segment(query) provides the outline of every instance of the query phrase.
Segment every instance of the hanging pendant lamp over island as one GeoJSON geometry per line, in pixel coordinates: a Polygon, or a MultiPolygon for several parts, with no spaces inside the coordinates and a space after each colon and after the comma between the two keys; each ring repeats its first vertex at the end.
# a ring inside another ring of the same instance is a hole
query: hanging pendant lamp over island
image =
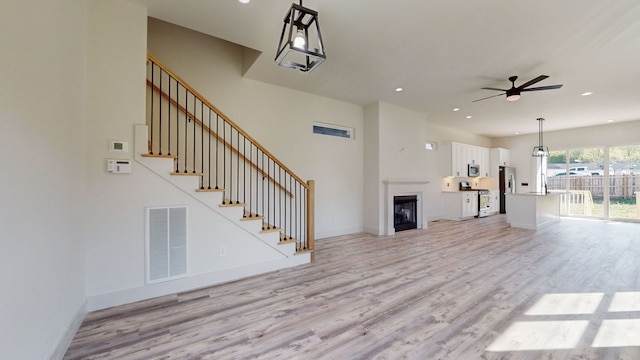
{"type": "Polygon", "coordinates": [[[315,11],[302,6],[302,0],[299,5],[293,3],[289,11],[285,14],[283,27],[275,59],[277,65],[290,68],[298,69],[304,72],[309,72],[313,70],[326,59],[326,57],[318,20],[318,13],[315,11]]]}
{"type": "Polygon", "coordinates": [[[549,152],[548,147],[544,146],[543,143],[543,124],[544,118],[538,118],[537,120],[539,123],[539,145],[534,147],[532,153],[532,157],[547,157],[549,156],[549,152]]]}

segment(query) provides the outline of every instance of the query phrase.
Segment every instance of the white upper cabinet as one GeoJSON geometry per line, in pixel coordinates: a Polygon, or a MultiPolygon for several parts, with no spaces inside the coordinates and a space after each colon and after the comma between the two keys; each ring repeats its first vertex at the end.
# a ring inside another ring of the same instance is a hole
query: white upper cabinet
{"type": "Polygon", "coordinates": [[[502,148],[494,148],[490,150],[491,157],[490,155],[490,176],[498,178],[499,174],[499,166],[511,166],[510,161],[510,150],[502,148]]]}
{"type": "Polygon", "coordinates": [[[484,177],[489,176],[490,162],[490,149],[482,147],[452,142],[443,144],[442,149],[442,176],[464,177],[468,177],[468,164],[477,164],[480,168],[480,176],[484,177]]]}

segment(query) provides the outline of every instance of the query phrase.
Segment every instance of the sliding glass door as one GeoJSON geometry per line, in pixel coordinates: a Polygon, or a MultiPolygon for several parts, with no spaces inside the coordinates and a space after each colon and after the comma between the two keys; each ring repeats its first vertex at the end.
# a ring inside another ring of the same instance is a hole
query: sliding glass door
{"type": "Polygon", "coordinates": [[[567,216],[590,217],[609,219],[623,219],[640,220],[640,206],[638,200],[640,196],[640,145],[603,148],[594,148],[551,151],[547,163],[546,175],[547,189],[551,192],[557,192],[561,194],[561,215],[567,216]]]}
{"type": "Polygon", "coordinates": [[[600,174],[600,170],[604,163],[604,148],[591,148],[587,149],[575,149],[567,151],[552,151],[547,162],[547,176],[548,190],[561,193],[561,215],[588,217],[604,217],[604,177],[600,174]]]}
{"type": "Polygon", "coordinates": [[[611,147],[609,153],[609,202],[608,206],[609,218],[614,219],[640,219],[640,209],[638,199],[640,195],[640,145],[628,146],[611,147]]]}

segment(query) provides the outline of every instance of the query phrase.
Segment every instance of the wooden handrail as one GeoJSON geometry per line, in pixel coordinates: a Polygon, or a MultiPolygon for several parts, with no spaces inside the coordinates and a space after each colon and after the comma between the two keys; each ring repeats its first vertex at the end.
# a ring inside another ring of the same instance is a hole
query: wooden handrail
{"type": "Polygon", "coordinates": [[[290,197],[295,197],[292,193],[281,185],[273,178],[255,164],[248,159],[235,148],[207,126],[202,120],[198,119],[196,115],[188,111],[186,108],[179,104],[172,98],[149,80],[147,78],[147,85],[151,87],[155,91],[159,93],[161,97],[167,100],[179,110],[183,112],[186,116],[192,119],[206,131],[208,132],[210,136],[214,136],[218,141],[222,143],[246,163],[250,164],[255,170],[269,180],[276,186],[281,189],[290,197]]]}
{"type": "Polygon", "coordinates": [[[308,189],[308,184],[293,172],[256,140],[243,130],[212,104],[203,96],[197,91],[190,86],[179,76],[171,71],[160,61],[147,51],[147,58],[157,65],[177,81],[185,88],[196,96],[201,102],[207,106],[228,123],[238,132],[255,144],[257,148],[272,159],[278,166],[287,172],[303,186],[308,189]]]}

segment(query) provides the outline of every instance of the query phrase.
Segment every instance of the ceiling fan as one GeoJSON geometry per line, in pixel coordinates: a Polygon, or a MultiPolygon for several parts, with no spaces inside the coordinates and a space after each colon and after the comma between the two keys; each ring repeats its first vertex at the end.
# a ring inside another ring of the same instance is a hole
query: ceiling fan
{"type": "MultiPolygon", "coordinates": [[[[501,91],[503,91],[506,96],[507,101],[517,101],[520,97],[521,92],[534,91],[557,89],[561,88],[564,85],[552,85],[539,87],[529,88],[528,87],[545,79],[550,76],[545,75],[541,75],[517,87],[515,86],[515,82],[518,77],[514,76],[509,77],[509,82],[510,80],[513,86],[509,89],[503,89],[488,87],[483,87],[482,89],[501,91]]],[[[472,101],[475,102],[503,95],[502,93],[495,95],[472,101]]]]}

